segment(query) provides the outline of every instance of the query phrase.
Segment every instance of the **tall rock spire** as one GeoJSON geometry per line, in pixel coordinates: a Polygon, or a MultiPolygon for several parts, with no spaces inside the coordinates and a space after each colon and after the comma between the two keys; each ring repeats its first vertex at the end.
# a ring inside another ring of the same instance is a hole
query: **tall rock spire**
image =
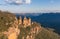
{"type": "Polygon", "coordinates": [[[23,22],[23,25],[26,26],[27,26],[27,22],[28,24],[27,20],[28,21],[25,15],[23,22]]]}
{"type": "Polygon", "coordinates": [[[23,24],[22,23],[22,19],[20,15],[18,22],[19,25],[23,24]]]}
{"type": "Polygon", "coordinates": [[[31,23],[31,18],[29,18],[28,20],[28,24],[30,27],[31,23]]]}

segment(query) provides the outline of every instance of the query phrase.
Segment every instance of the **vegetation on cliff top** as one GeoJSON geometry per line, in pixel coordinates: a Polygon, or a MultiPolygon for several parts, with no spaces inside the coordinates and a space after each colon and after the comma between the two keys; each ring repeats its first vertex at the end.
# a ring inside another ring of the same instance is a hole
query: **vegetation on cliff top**
{"type": "Polygon", "coordinates": [[[9,12],[4,12],[0,11],[0,32],[4,31],[8,29],[9,26],[10,28],[11,23],[13,23],[15,19],[14,17],[16,17],[14,15],[9,12]]]}

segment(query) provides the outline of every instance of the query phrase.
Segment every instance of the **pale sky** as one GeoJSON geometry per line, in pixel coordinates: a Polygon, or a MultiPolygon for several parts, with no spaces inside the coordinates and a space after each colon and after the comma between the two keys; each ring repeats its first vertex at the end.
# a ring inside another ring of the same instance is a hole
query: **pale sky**
{"type": "Polygon", "coordinates": [[[5,11],[13,12],[14,13],[32,13],[35,12],[33,13],[42,12],[60,12],[60,0],[0,0],[0,10],[5,11]]]}

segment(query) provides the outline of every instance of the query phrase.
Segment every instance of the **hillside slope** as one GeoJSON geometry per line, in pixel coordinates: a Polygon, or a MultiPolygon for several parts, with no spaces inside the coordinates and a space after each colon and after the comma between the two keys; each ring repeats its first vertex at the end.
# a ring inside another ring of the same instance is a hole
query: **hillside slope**
{"type": "Polygon", "coordinates": [[[42,31],[38,33],[35,37],[37,37],[34,39],[60,39],[60,36],[56,33],[52,31],[45,28],[42,28],[42,31]]]}

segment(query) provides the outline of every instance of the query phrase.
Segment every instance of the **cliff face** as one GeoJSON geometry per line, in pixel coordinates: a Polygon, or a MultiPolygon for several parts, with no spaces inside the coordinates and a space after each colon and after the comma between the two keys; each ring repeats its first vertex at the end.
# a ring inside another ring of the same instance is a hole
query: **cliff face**
{"type": "Polygon", "coordinates": [[[35,39],[35,37],[40,31],[41,33],[42,28],[41,30],[41,25],[38,25],[40,24],[34,22],[34,23],[30,25],[32,26],[27,26],[26,28],[24,27],[19,27],[20,31],[20,33],[18,37],[18,39],[35,39]]]}
{"type": "Polygon", "coordinates": [[[14,15],[9,12],[4,12],[0,11],[0,39],[6,39],[7,38],[3,33],[4,31],[8,31],[9,27],[11,27],[11,26],[13,23],[15,19],[16,21],[15,16],[16,15],[14,15]]]}

